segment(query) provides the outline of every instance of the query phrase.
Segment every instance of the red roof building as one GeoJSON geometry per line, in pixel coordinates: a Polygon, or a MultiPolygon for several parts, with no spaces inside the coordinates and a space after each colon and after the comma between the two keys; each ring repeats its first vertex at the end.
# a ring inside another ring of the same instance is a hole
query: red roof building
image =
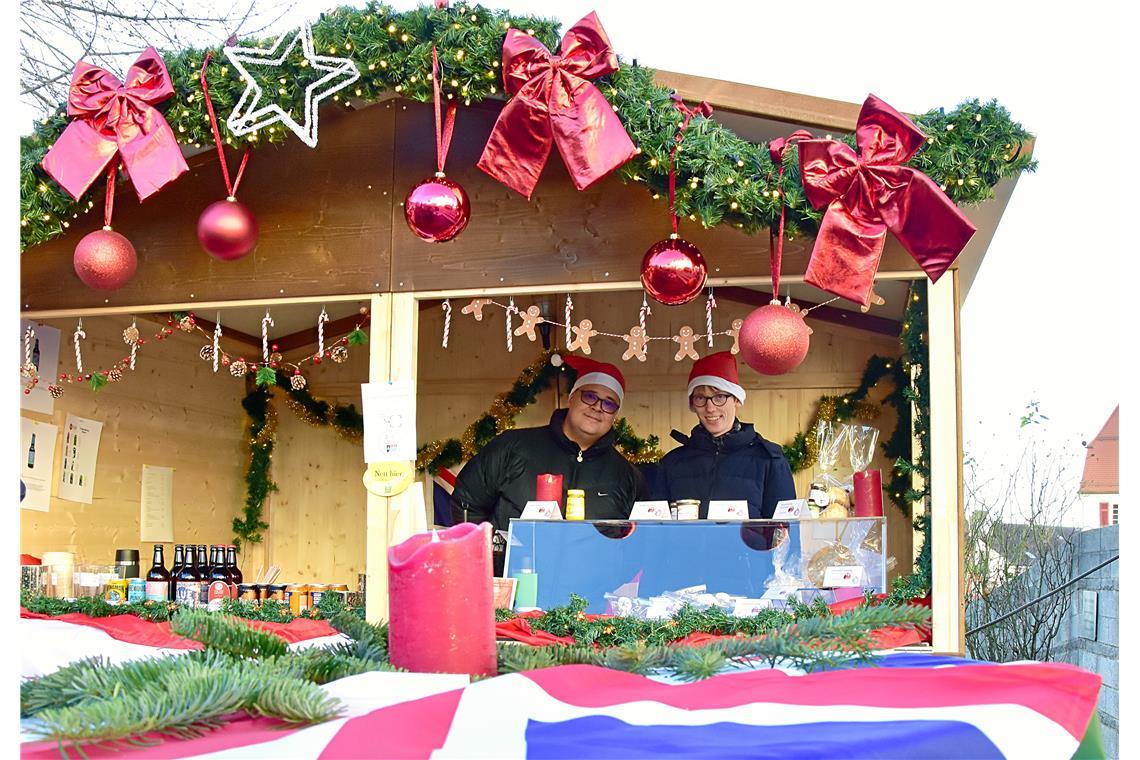
{"type": "Polygon", "coordinates": [[[1117,406],[1097,436],[1087,447],[1085,463],[1081,483],[1080,494],[1119,494],[1119,406],[1117,406]]]}

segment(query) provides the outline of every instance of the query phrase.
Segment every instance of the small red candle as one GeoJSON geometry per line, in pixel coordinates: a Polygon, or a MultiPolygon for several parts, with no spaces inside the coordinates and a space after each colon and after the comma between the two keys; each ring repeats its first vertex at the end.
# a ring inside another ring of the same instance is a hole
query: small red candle
{"type": "Polygon", "coordinates": [[[855,516],[860,517],[883,517],[883,496],[880,469],[857,472],[853,474],[853,491],[855,502],[855,516]]]}
{"type": "Polygon", "coordinates": [[[536,491],[536,501],[553,501],[559,504],[561,509],[563,498],[563,476],[560,474],[541,474],[537,476],[536,491]]]}
{"type": "Polygon", "coordinates": [[[494,675],[497,669],[494,624],[490,524],[463,523],[443,531],[416,535],[389,550],[389,647],[391,664],[415,672],[431,672],[494,675]]]}

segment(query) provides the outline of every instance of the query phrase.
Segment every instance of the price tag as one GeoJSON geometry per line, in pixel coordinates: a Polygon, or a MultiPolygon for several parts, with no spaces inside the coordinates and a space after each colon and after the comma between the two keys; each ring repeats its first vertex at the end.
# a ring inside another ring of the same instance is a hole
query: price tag
{"type": "Polygon", "coordinates": [[[668,501],[636,501],[633,506],[629,519],[632,520],[670,520],[671,516],[668,501]]]}
{"type": "Polygon", "coordinates": [[[562,520],[563,516],[556,501],[528,501],[519,519],[528,520],[562,520]]]}
{"type": "Polygon", "coordinates": [[[743,520],[748,519],[748,502],[745,500],[714,500],[710,502],[708,513],[708,519],[713,520],[743,520]]]}
{"type": "Polygon", "coordinates": [[[778,501],[772,519],[799,519],[807,509],[808,499],[794,499],[778,501]]]}
{"type": "Polygon", "coordinates": [[[827,588],[841,588],[861,586],[863,581],[863,566],[834,566],[826,568],[823,580],[822,587],[827,588]]]}
{"type": "Polygon", "coordinates": [[[765,599],[739,599],[736,602],[732,612],[733,617],[752,617],[758,614],[761,610],[766,609],[772,606],[771,600],[765,599]]]}
{"type": "Polygon", "coordinates": [[[796,592],[796,587],[792,586],[773,586],[768,588],[762,596],[760,600],[766,602],[768,606],[779,608],[785,607],[788,598],[796,592]]]}

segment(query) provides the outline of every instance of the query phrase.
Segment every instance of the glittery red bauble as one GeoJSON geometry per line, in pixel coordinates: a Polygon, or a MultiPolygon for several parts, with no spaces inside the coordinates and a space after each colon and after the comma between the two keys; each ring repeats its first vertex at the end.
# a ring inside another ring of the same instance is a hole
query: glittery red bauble
{"type": "Polygon", "coordinates": [[[248,208],[239,202],[226,199],[212,204],[203,211],[198,220],[197,233],[201,245],[211,256],[224,261],[231,261],[241,258],[253,250],[258,241],[259,230],[256,220],[248,208]]]}
{"type": "Polygon", "coordinates": [[[746,363],[757,372],[768,375],[784,374],[796,368],[804,360],[809,348],[810,333],[802,316],[781,305],[773,303],[753,310],[745,319],[739,331],[740,352],[746,363]]]}
{"type": "Polygon", "coordinates": [[[707,268],[702,254],[696,246],[681,238],[667,238],[656,243],[646,253],[641,264],[641,280],[645,289],[652,298],[666,305],[680,305],[693,300],[701,292],[707,276],[707,268]]]}
{"type": "Polygon", "coordinates": [[[460,185],[442,176],[433,176],[418,183],[409,191],[404,204],[405,217],[410,230],[423,240],[430,242],[446,242],[457,236],[466,226],[470,218],[470,204],[467,194],[460,185]]]}
{"type": "Polygon", "coordinates": [[[130,241],[122,235],[109,229],[93,231],[81,239],[75,250],[73,260],[74,269],[82,282],[92,289],[108,291],[115,290],[127,283],[134,275],[137,265],[136,251],[130,241]]]}

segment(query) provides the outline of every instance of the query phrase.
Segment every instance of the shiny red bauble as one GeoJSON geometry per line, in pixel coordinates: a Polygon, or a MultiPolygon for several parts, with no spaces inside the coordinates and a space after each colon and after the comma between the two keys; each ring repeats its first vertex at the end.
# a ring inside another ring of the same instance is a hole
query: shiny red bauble
{"type": "Polygon", "coordinates": [[[257,244],[259,232],[257,221],[247,207],[232,198],[212,203],[203,211],[198,220],[197,233],[200,244],[211,256],[224,261],[240,259],[254,249],[257,244]]]}
{"type": "Polygon", "coordinates": [[[107,291],[116,290],[128,282],[133,276],[137,267],[137,257],[135,249],[129,240],[106,226],[104,229],[92,232],[81,239],[74,252],[73,263],[76,274],[85,285],[93,289],[107,291]]]}
{"type": "Polygon", "coordinates": [[[646,253],[641,264],[641,280],[647,293],[659,302],[668,305],[679,305],[691,301],[700,294],[707,276],[707,267],[702,254],[696,246],[679,237],[672,236],[655,244],[646,253]]]}
{"type": "Polygon", "coordinates": [[[745,319],[739,331],[740,354],[751,368],[765,375],[778,375],[787,373],[801,364],[809,349],[810,333],[802,315],[775,302],[751,311],[745,319]]]}
{"type": "Polygon", "coordinates": [[[446,242],[457,236],[467,225],[470,218],[470,203],[467,195],[461,186],[439,174],[424,180],[412,187],[404,202],[405,219],[412,232],[427,242],[446,242]]]}

